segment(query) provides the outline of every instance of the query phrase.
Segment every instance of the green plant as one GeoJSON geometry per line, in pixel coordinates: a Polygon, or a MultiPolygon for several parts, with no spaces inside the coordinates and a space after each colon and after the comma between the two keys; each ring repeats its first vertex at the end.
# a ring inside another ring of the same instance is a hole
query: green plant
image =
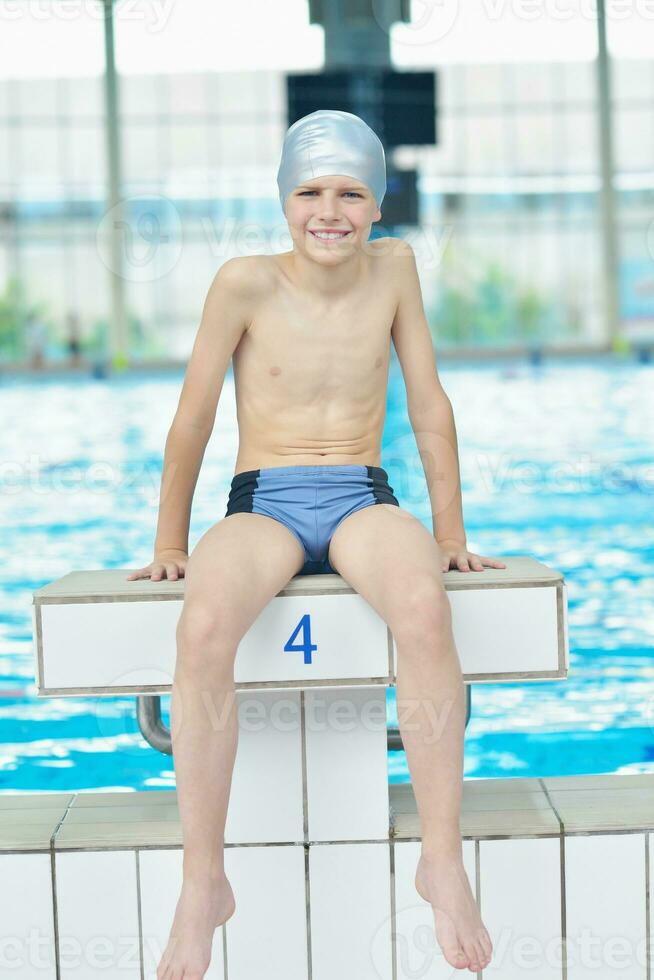
{"type": "MultiPolygon", "coordinates": [[[[143,359],[165,355],[165,350],[160,333],[146,330],[142,319],[134,313],[128,313],[128,321],[129,355],[143,359]]],[[[83,339],[82,348],[87,354],[110,356],[110,326],[107,318],[103,317],[95,320],[92,325],[90,333],[83,339]]]]}
{"type": "Polygon", "coordinates": [[[465,268],[460,266],[451,250],[444,255],[442,284],[437,302],[429,306],[427,313],[434,339],[452,346],[497,346],[522,340],[531,346],[556,337],[578,335],[582,329],[582,313],[576,303],[563,304],[558,297],[546,297],[531,284],[523,285],[495,260],[486,262],[471,255],[467,248],[465,268]],[[471,269],[482,270],[474,275],[471,269]]]}
{"type": "Polygon", "coordinates": [[[12,277],[7,280],[4,292],[0,296],[0,355],[9,360],[20,359],[24,354],[24,329],[30,315],[34,315],[44,319],[46,308],[44,304],[30,304],[24,283],[16,277],[12,277]]]}
{"type": "Polygon", "coordinates": [[[81,342],[82,351],[87,354],[109,354],[109,324],[107,318],[99,318],[94,321],[88,334],[84,336],[81,342]]]}

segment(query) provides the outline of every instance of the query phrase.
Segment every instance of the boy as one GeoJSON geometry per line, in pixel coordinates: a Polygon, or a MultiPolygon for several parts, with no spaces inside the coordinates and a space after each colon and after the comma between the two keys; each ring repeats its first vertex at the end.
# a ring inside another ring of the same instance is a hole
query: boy
{"type": "Polygon", "coordinates": [[[128,577],[185,578],[185,599],[177,630],[177,656],[171,706],[171,725],[184,851],[184,878],[168,944],[157,972],[157,980],[195,980],[206,975],[215,928],[232,916],[236,905],[223,863],[223,836],[237,740],[233,663],[239,642],[262,610],[294,575],[335,570],[376,609],[391,629],[398,650],[397,702],[410,708],[411,725],[400,726],[421,822],[422,847],[415,880],[417,892],[433,906],[437,941],[450,965],[475,972],[487,966],[492,949],[463,868],[459,818],[462,784],[465,696],[442,575],[452,564],[462,572],[506,565],[468,552],[463,524],[455,428],[451,405],[438,379],[412,248],[396,238],[368,241],[372,221],[379,220],[386,183],[383,145],[362,119],[345,111],[321,110],[299,119],[286,133],[277,176],[281,203],[295,247],[288,253],[231,259],[222,265],[210,287],[175,416],[166,443],[154,561],[128,577]],[[434,523],[433,534],[399,505],[379,463],[391,338],[399,356],[406,385],[409,414],[425,469],[434,523]],[[188,534],[192,496],[229,362],[233,356],[240,444],[225,517],[207,531],[188,557],[188,534]],[[210,723],[229,702],[227,727],[210,723]],[[437,738],[433,734],[433,715],[445,721],[437,738]]]}

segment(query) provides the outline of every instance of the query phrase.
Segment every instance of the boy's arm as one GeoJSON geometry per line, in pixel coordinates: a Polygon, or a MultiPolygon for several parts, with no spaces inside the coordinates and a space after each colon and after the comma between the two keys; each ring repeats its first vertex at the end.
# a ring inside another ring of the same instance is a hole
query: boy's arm
{"type": "Polygon", "coordinates": [[[395,243],[393,253],[398,291],[398,303],[392,327],[392,338],[401,366],[407,394],[408,413],[425,473],[431,506],[433,531],[436,541],[453,540],[465,545],[466,538],[463,520],[457,438],[452,405],[440,382],[437,371],[435,353],[424,309],[414,252],[409,244],[398,239],[395,243]]]}
{"type": "Polygon", "coordinates": [[[231,357],[250,321],[251,267],[249,259],[233,258],[223,264],[212,281],[204,305],[200,324],[187,368],[177,409],[166,440],[160,494],[159,511],[154,550],[155,555],[172,550],[188,554],[188,536],[193,495],[207,443],[212,431],[221,390],[231,357]]]}

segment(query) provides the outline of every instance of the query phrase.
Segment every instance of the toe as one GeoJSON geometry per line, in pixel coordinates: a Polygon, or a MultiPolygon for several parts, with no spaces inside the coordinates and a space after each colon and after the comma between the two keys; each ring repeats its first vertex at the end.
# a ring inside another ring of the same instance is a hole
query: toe
{"type": "Polygon", "coordinates": [[[479,939],[478,939],[476,943],[476,955],[475,960],[478,965],[478,969],[482,969],[486,964],[487,958],[483,947],[479,939]]]}
{"type": "Polygon", "coordinates": [[[445,958],[450,965],[463,970],[468,964],[468,958],[458,939],[457,933],[454,924],[449,916],[439,911],[435,913],[436,927],[436,937],[445,958]]]}
{"type": "Polygon", "coordinates": [[[449,950],[444,950],[445,957],[450,965],[462,970],[469,967],[469,963],[468,958],[460,947],[456,947],[449,950]]]}
{"type": "Polygon", "coordinates": [[[474,972],[478,971],[480,968],[478,958],[478,952],[474,941],[469,940],[463,943],[463,948],[469,964],[469,969],[474,972]]]}
{"type": "Polygon", "coordinates": [[[443,943],[442,946],[443,955],[449,964],[459,969],[463,969],[469,966],[469,959],[461,945],[455,940],[450,944],[443,943]]]}
{"type": "Polygon", "coordinates": [[[485,964],[486,965],[490,960],[492,952],[492,944],[486,931],[484,929],[479,933],[477,942],[485,964]]]}

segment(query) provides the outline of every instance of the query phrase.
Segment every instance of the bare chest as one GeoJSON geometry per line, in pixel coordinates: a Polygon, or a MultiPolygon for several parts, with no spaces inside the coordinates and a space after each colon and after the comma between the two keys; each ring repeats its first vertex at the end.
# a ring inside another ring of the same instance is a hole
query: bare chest
{"type": "Polygon", "coordinates": [[[308,302],[282,287],[274,288],[257,304],[250,326],[232,357],[238,393],[286,405],[301,404],[307,407],[346,398],[367,402],[381,387],[381,395],[385,398],[385,384],[390,354],[390,337],[396,302],[393,283],[384,283],[380,275],[367,284],[367,288],[354,291],[337,303],[324,304],[308,302]]]}

